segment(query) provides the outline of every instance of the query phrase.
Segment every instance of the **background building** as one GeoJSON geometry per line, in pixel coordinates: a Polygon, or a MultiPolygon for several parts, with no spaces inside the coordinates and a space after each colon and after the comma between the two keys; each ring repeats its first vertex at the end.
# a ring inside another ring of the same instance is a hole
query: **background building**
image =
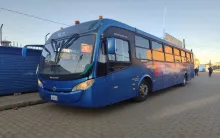
{"type": "Polygon", "coordinates": [[[173,36],[167,33],[165,33],[164,38],[165,40],[174,44],[181,47],[182,48],[184,48],[184,46],[183,42],[179,40],[173,36]]]}

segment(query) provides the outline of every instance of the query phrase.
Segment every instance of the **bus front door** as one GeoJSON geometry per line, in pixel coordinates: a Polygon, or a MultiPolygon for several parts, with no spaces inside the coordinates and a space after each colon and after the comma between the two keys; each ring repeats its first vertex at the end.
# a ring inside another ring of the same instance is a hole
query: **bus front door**
{"type": "Polygon", "coordinates": [[[128,67],[112,66],[111,69],[112,72],[109,73],[106,77],[107,77],[106,80],[107,85],[106,94],[108,98],[108,100],[112,103],[114,103],[123,100],[128,99],[134,96],[135,96],[136,93],[137,92],[132,90],[132,76],[133,78],[131,71],[132,73],[132,67],[128,67]]]}

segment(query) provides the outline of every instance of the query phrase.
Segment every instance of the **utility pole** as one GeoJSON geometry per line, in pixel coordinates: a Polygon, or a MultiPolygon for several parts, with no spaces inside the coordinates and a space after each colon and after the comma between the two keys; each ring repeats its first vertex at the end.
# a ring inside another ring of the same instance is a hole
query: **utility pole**
{"type": "Polygon", "coordinates": [[[165,37],[166,29],[165,31],[166,25],[165,27],[166,21],[166,11],[167,11],[165,6],[164,10],[163,21],[163,32],[162,36],[163,34],[163,39],[165,39],[165,37]]]}
{"type": "Polygon", "coordinates": [[[0,28],[0,44],[1,46],[2,38],[2,33],[3,23],[0,28]]]}

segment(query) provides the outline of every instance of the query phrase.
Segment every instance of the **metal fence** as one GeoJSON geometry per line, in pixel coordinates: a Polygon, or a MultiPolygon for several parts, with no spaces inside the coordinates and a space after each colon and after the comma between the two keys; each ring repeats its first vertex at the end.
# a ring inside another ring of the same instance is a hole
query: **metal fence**
{"type": "Polygon", "coordinates": [[[33,48],[29,50],[25,59],[21,56],[22,47],[10,46],[4,47],[6,46],[0,46],[0,95],[3,95],[17,93],[30,92],[37,91],[37,81],[36,68],[39,63],[41,53],[41,49],[37,49],[33,48]]]}

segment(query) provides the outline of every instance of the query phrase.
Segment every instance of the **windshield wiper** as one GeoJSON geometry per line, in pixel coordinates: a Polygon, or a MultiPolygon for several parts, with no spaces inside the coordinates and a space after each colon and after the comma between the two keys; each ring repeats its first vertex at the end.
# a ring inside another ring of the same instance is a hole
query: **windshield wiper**
{"type": "Polygon", "coordinates": [[[56,54],[56,58],[55,61],[57,65],[58,63],[59,62],[61,57],[60,56],[61,52],[63,48],[67,48],[73,44],[79,37],[79,34],[75,34],[70,38],[66,41],[66,42],[61,44],[59,51],[58,50],[58,46],[57,49],[58,52],[56,54]]]}
{"type": "Polygon", "coordinates": [[[81,61],[84,55],[82,53],[79,57],[78,61],[77,62],[76,68],[75,69],[75,73],[76,71],[76,70],[80,61],[81,61]]]}

